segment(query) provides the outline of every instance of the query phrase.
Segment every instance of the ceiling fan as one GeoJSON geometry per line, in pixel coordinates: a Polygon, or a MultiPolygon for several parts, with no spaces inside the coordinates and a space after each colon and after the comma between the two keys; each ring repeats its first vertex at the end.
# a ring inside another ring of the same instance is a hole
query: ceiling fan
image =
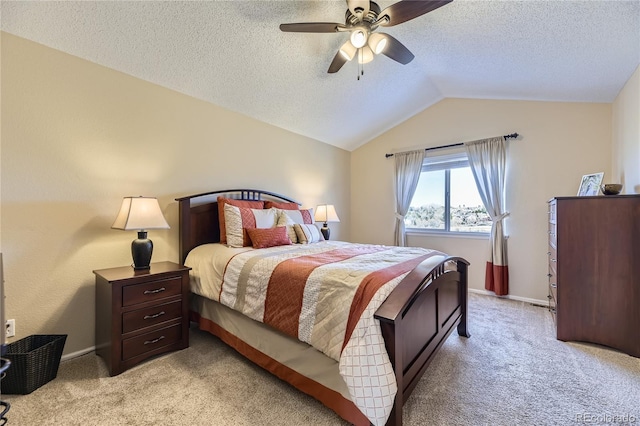
{"type": "Polygon", "coordinates": [[[380,7],[374,2],[369,0],[346,0],[348,8],[346,12],[345,24],[321,22],[280,24],[280,29],[284,32],[324,33],[343,32],[349,32],[351,37],[340,47],[328,69],[328,73],[334,73],[340,70],[345,63],[353,59],[357,53],[359,65],[372,61],[375,54],[382,54],[404,65],[412,61],[415,57],[405,46],[391,35],[375,31],[379,26],[388,27],[400,24],[432,11],[451,2],[453,0],[402,0],[381,11],[380,7]]]}

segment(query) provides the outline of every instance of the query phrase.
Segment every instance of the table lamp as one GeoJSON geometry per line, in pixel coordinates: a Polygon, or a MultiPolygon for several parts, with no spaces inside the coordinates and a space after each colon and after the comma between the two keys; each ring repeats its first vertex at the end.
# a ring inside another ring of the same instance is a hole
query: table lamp
{"type": "Polygon", "coordinates": [[[157,200],[155,197],[125,197],[119,212],[111,229],[130,230],[138,230],[138,238],[133,241],[131,247],[134,269],[138,270],[150,268],[150,264],[153,248],[153,244],[151,240],[147,238],[147,229],[168,229],[170,228],[163,215],[157,200]]]}
{"type": "Polygon", "coordinates": [[[323,204],[316,207],[314,218],[316,222],[323,222],[323,227],[320,229],[325,239],[325,240],[329,240],[330,234],[330,230],[327,223],[330,222],[340,222],[340,221],[336,212],[334,205],[323,204]]]}

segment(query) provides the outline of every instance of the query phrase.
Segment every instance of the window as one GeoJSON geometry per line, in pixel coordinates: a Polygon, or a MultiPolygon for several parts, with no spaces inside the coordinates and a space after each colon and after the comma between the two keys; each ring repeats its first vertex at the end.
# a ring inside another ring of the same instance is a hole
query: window
{"type": "Polygon", "coordinates": [[[490,233],[492,222],[484,207],[476,186],[466,153],[459,153],[427,157],[424,161],[418,185],[408,212],[405,217],[405,228],[414,229],[458,233],[490,233]]]}

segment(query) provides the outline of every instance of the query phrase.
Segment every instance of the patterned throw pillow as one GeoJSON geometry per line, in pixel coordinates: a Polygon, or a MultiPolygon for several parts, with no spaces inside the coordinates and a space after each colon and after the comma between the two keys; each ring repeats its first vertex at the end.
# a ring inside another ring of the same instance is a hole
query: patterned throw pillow
{"type": "Polygon", "coordinates": [[[286,228],[283,226],[278,227],[261,229],[259,228],[247,228],[247,231],[251,240],[253,248],[257,249],[285,245],[289,245],[292,243],[287,234],[286,228]]]}
{"type": "Polygon", "coordinates": [[[324,240],[324,238],[320,231],[315,224],[295,224],[294,229],[297,235],[298,242],[302,244],[316,243],[324,240]]]}
{"type": "Polygon", "coordinates": [[[241,200],[231,199],[220,196],[217,197],[218,207],[219,220],[220,234],[220,243],[226,243],[226,225],[224,213],[224,206],[227,204],[238,207],[241,207],[257,209],[263,209],[264,205],[264,201],[241,200]]]}
{"type": "Polygon", "coordinates": [[[239,247],[252,246],[251,241],[246,229],[249,228],[272,228],[276,226],[277,218],[278,214],[276,209],[271,209],[267,210],[236,207],[229,204],[225,204],[224,209],[224,213],[226,225],[226,237],[227,245],[231,247],[239,247]]]}
{"type": "Polygon", "coordinates": [[[294,244],[298,243],[298,238],[293,225],[296,223],[284,210],[278,209],[278,218],[276,226],[281,227],[279,226],[286,227],[286,231],[290,241],[294,244]]]}
{"type": "Polygon", "coordinates": [[[297,203],[293,202],[283,202],[265,201],[265,205],[264,208],[266,209],[273,208],[271,207],[276,208],[284,210],[298,210],[301,208],[300,207],[297,203]]]}

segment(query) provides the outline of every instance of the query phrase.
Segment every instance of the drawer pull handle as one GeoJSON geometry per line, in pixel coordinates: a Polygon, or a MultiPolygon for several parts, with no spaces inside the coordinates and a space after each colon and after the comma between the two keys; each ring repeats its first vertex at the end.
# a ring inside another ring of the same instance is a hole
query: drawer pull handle
{"type": "Polygon", "coordinates": [[[157,318],[163,315],[165,315],[165,311],[161,311],[161,312],[151,315],[145,315],[143,318],[144,320],[153,319],[157,318]]]}
{"type": "Polygon", "coordinates": [[[149,294],[154,294],[162,292],[166,290],[164,287],[161,287],[161,288],[154,290],[146,290],[145,289],[144,294],[148,295],[149,294]]]}
{"type": "Polygon", "coordinates": [[[165,336],[161,336],[155,339],[151,340],[149,340],[144,342],[144,345],[153,344],[157,343],[165,338],[165,336]]]}
{"type": "Polygon", "coordinates": [[[553,258],[551,258],[550,261],[553,262],[557,262],[557,260],[553,258]]]}
{"type": "Polygon", "coordinates": [[[557,284],[555,283],[550,283],[550,287],[553,288],[557,288],[557,284]]]}

